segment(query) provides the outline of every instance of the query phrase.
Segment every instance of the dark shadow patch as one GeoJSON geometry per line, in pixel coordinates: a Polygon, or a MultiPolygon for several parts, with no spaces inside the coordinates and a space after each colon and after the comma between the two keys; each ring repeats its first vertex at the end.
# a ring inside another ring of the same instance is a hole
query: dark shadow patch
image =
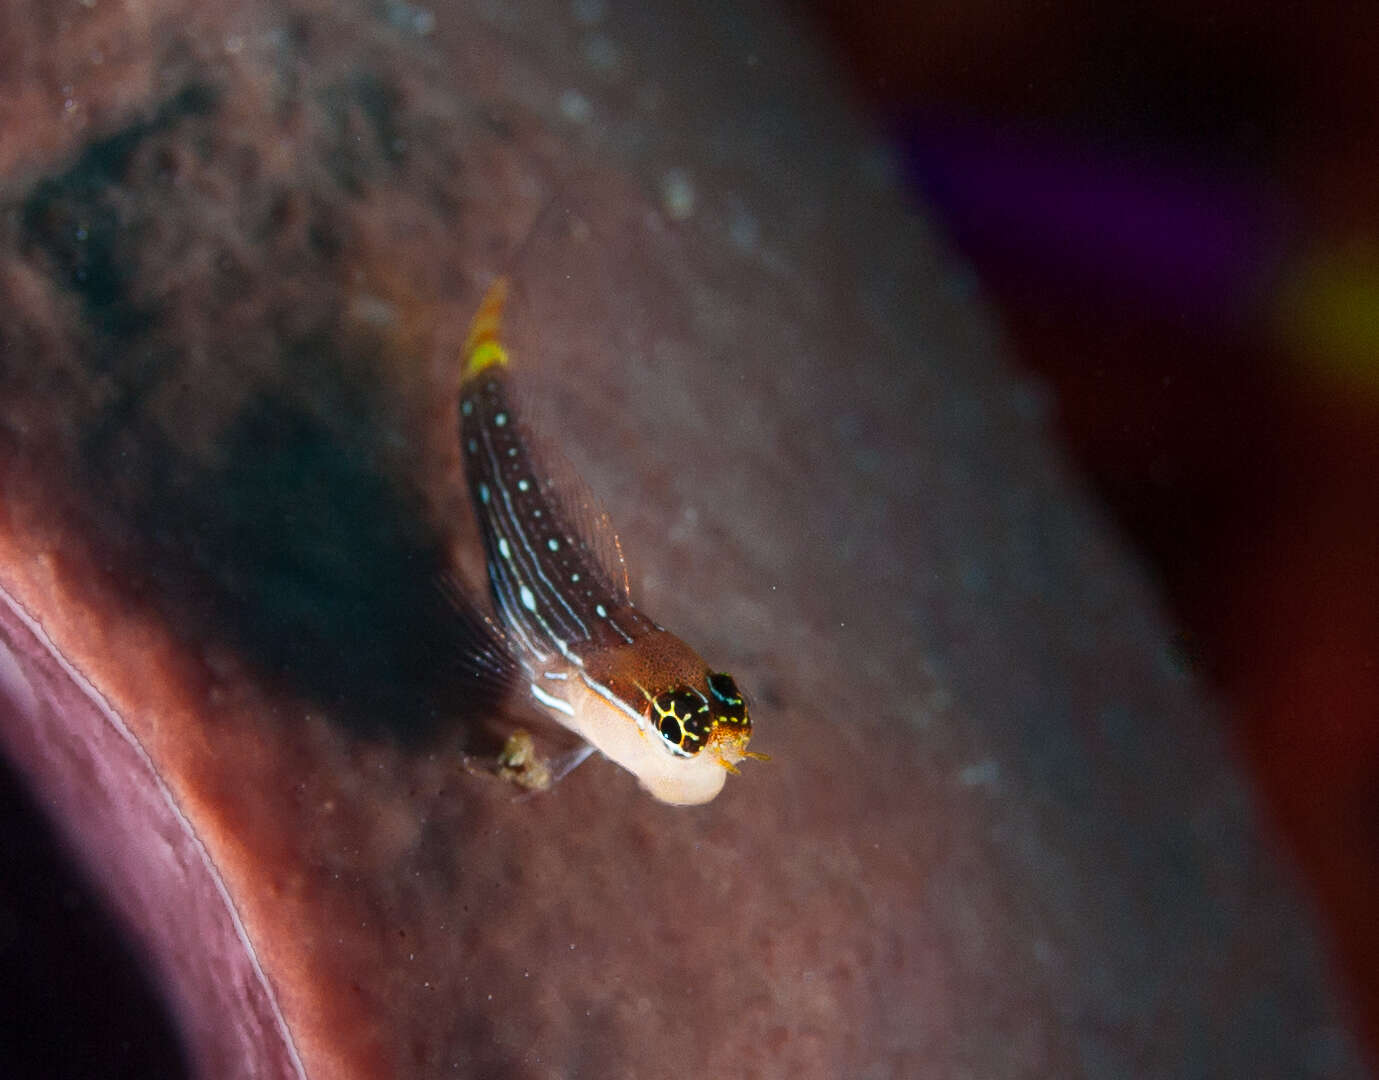
{"type": "MultiPolygon", "coordinates": [[[[308,188],[265,201],[264,212],[284,248],[268,271],[296,275],[320,289],[300,306],[273,308],[265,317],[274,328],[277,378],[242,405],[206,400],[194,415],[172,416],[168,401],[191,400],[184,393],[160,394],[168,382],[192,379],[197,371],[179,336],[184,309],[159,310],[141,297],[139,275],[171,243],[156,225],[156,184],[189,164],[203,133],[189,119],[213,113],[216,95],[204,87],[189,87],[141,121],[89,146],[65,172],[38,182],[16,214],[24,254],[80,303],[85,325],[73,331],[74,356],[84,367],[88,406],[72,426],[73,478],[89,543],[131,604],[154,607],[187,641],[188,653],[215,642],[229,645],[267,688],[309,702],[356,734],[414,744],[481,733],[505,696],[513,666],[476,610],[436,585],[449,567],[444,540],[424,520],[420,500],[406,479],[381,466],[377,439],[396,422],[386,391],[363,376],[383,362],[376,338],[349,332],[335,271],[349,250],[348,229],[319,191],[308,188]]],[[[339,91],[349,132],[364,131],[363,157],[376,169],[402,143],[393,123],[397,95],[372,77],[359,77],[339,91]]],[[[237,364],[234,342],[216,342],[209,364],[237,364]]],[[[242,154],[233,164],[251,187],[257,163],[242,154]]],[[[204,242],[194,225],[178,219],[188,245],[204,242]]],[[[72,402],[55,398],[43,405],[70,413],[72,402]]]]}
{"type": "Polygon", "coordinates": [[[110,190],[124,181],[135,153],[150,136],[166,131],[186,117],[210,115],[216,107],[216,91],[204,85],[191,85],[163,104],[151,118],[128,125],[113,136],[91,143],[66,172],[38,182],[20,206],[21,246],[28,253],[41,250],[48,258],[56,281],[82,299],[84,313],[98,332],[117,342],[133,340],[147,331],[154,316],[130,298],[127,285],[132,276],[121,255],[129,242],[110,190]]]}
{"type": "Polygon", "coordinates": [[[474,609],[458,604],[436,584],[448,566],[443,544],[422,525],[416,509],[375,469],[368,440],[350,438],[299,406],[266,396],[254,400],[226,431],[220,465],[178,476],[171,464],[157,477],[137,523],[140,536],[163,538],[156,577],[169,607],[193,622],[198,636],[229,643],[269,685],[319,703],[329,715],[362,736],[392,738],[413,746],[435,739],[441,726],[470,726],[494,715],[507,691],[501,650],[474,609]]]}
{"type": "Polygon", "coordinates": [[[391,164],[399,164],[406,156],[407,143],[397,119],[401,112],[400,96],[396,88],[372,74],[366,73],[357,77],[352,84],[355,97],[372,130],[376,147],[383,159],[391,164]]]}
{"type": "Polygon", "coordinates": [[[321,98],[323,108],[331,127],[329,144],[323,157],[330,174],[340,188],[353,196],[360,196],[369,182],[376,179],[385,167],[396,167],[406,158],[407,141],[398,120],[401,113],[400,95],[395,87],[369,72],[363,72],[324,91],[321,98]]]}

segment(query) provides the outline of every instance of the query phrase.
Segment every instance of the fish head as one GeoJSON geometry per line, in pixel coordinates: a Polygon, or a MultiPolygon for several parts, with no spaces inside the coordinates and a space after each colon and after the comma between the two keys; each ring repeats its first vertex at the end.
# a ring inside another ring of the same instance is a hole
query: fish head
{"type": "Polygon", "coordinates": [[[655,731],[674,753],[693,757],[705,752],[730,772],[735,772],[737,763],[746,757],[763,757],[746,749],[753,731],[747,705],[731,676],[721,672],[706,672],[696,685],[682,684],[649,696],[649,718],[655,731]]]}

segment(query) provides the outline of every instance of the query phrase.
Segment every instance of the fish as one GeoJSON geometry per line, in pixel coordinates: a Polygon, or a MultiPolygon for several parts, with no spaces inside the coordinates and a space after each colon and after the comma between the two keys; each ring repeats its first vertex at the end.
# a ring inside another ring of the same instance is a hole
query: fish
{"type": "Polygon", "coordinates": [[[492,283],[473,318],[462,353],[459,395],[459,434],[467,486],[484,542],[491,599],[503,640],[515,660],[531,704],[628,772],[656,799],[674,805],[702,804],[715,798],[742,761],[767,757],[747,748],[753,732],[748,704],[732,676],[712,668],[690,646],[647,616],[632,600],[628,573],[620,543],[600,505],[563,456],[523,413],[501,327],[509,281],[501,276],[492,283]]]}

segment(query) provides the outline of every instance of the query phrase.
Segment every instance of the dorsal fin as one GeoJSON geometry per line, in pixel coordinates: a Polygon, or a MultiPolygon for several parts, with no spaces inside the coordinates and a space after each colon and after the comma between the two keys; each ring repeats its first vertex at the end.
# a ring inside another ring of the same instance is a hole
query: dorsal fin
{"type": "MultiPolygon", "coordinates": [[[[630,577],[619,538],[603,503],[548,434],[549,428],[539,420],[542,409],[536,408],[536,420],[525,420],[529,451],[538,471],[548,499],[557,506],[590,555],[610,587],[618,596],[631,602],[630,577]]],[[[517,406],[525,417],[531,417],[533,411],[529,398],[522,389],[520,375],[516,394],[520,402],[517,406]]]]}
{"type": "Polygon", "coordinates": [[[531,392],[529,374],[524,373],[520,356],[512,358],[502,332],[503,313],[510,291],[506,277],[499,277],[490,285],[470,325],[462,365],[462,385],[495,368],[501,368],[507,396],[528,449],[528,453],[546,498],[555,505],[601,572],[611,590],[624,599],[630,600],[630,580],[621,544],[603,504],[549,434],[552,426],[531,392]]]}

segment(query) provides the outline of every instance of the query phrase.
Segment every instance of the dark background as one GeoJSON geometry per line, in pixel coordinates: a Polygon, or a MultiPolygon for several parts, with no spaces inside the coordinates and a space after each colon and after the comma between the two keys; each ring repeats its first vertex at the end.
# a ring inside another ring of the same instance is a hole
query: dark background
{"type": "Polygon", "coordinates": [[[834,0],[799,0],[798,7],[828,38],[893,147],[897,164],[973,270],[975,281],[1003,323],[1015,355],[1044,384],[1064,444],[1157,579],[1182,628],[1181,653],[1219,699],[1269,815],[1304,873],[1324,918],[1371,1054],[1379,1039],[1379,498],[1379,13],[1372,4],[1169,2],[1107,5],[1071,0],[869,6],[834,0]]]}

